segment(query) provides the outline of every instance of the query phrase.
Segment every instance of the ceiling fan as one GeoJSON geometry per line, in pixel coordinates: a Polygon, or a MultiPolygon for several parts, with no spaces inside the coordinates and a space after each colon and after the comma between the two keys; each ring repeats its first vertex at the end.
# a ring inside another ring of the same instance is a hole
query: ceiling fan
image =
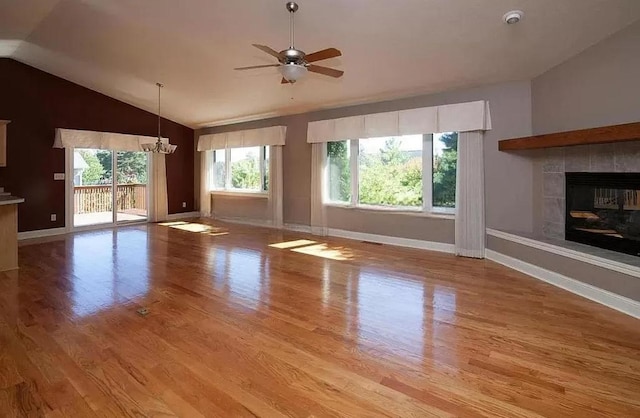
{"type": "Polygon", "coordinates": [[[278,64],[258,65],[254,66],[234,68],[234,70],[245,70],[270,67],[278,67],[283,77],[281,83],[294,83],[305,75],[309,71],[336,78],[341,77],[344,73],[343,71],[317,65],[311,63],[327,59],[342,56],[341,52],[335,48],[329,48],[309,54],[305,54],[302,50],[296,49],[294,45],[294,14],[298,9],[298,5],[294,2],[286,2],[286,8],[290,15],[290,47],[282,51],[278,52],[267,46],[257,44],[253,44],[253,46],[274,57],[278,60],[278,64]]]}

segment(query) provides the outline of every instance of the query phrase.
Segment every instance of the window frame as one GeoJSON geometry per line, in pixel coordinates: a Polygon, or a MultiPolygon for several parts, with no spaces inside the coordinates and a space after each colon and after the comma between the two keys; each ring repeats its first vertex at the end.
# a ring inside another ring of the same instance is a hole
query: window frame
{"type": "MultiPolygon", "coordinates": [[[[355,209],[359,209],[400,214],[436,216],[443,216],[454,215],[456,208],[438,207],[433,207],[433,146],[434,134],[423,134],[422,149],[422,188],[423,198],[421,207],[375,205],[359,203],[359,196],[360,140],[368,140],[366,138],[347,140],[350,152],[349,159],[349,164],[351,176],[351,198],[349,202],[330,200],[328,194],[323,195],[323,205],[328,206],[355,209]]],[[[325,162],[325,174],[323,181],[327,182],[327,188],[329,179],[326,167],[329,162],[328,157],[325,162]]],[[[328,155],[327,145],[328,141],[324,145],[324,150],[325,156],[328,155]]]]}
{"type": "MultiPolygon", "coordinates": [[[[216,164],[216,151],[224,151],[225,158],[224,165],[225,184],[223,188],[215,187],[215,170],[211,168],[209,175],[210,193],[216,195],[239,196],[269,197],[268,181],[266,181],[265,174],[267,171],[267,164],[271,162],[266,160],[267,150],[268,145],[258,145],[260,146],[229,148],[207,151],[211,153],[210,163],[212,167],[216,164]],[[232,188],[231,157],[231,149],[254,148],[259,147],[259,171],[261,186],[261,190],[251,189],[232,188]]],[[[269,150],[269,157],[272,151],[269,150]]]]}

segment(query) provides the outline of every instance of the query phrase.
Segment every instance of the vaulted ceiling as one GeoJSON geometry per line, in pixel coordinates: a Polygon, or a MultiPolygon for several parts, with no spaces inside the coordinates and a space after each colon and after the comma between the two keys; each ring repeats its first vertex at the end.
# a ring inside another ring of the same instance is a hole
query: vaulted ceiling
{"type": "Polygon", "coordinates": [[[10,57],[152,112],[156,110],[156,81],[164,82],[163,113],[169,118],[192,127],[199,127],[370,101],[388,99],[503,81],[531,79],[639,19],[640,0],[297,0],[301,8],[296,15],[296,46],[308,53],[331,46],[343,51],[343,56],[320,63],[345,71],[345,76],[337,80],[311,73],[294,85],[282,85],[277,68],[238,72],[233,67],[273,63],[273,58],[250,46],[258,42],[279,50],[287,48],[289,16],[281,0],[0,0],[0,56],[10,57]],[[500,18],[511,9],[522,9],[526,15],[520,24],[508,26],[500,18]]]}

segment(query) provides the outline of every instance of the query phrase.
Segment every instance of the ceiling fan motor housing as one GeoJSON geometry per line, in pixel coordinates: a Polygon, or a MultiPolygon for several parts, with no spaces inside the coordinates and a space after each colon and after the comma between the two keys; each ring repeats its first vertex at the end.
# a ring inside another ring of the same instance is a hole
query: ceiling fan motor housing
{"type": "Polygon", "coordinates": [[[280,52],[284,64],[298,64],[302,65],[305,64],[304,57],[305,59],[305,53],[302,51],[293,48],[289,48],[280,52]]]}

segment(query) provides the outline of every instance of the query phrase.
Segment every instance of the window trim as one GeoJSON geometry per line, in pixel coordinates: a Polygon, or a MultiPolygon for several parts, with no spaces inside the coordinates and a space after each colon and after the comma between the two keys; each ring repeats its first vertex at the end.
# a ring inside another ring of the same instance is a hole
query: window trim
{"type": "Polygon", "coordinates": [[[225,190],[223,189],[213,189],[209,193],[215,196],[227,196],[244,197],[267,198],[269,197],[269,193],[267,192],[254,191],[254,192],[248,190],[240,189],[225,190]]]}
{"type": "Polygon", "coordinates": [[[424,212],[421,208],[409,209],[402,208],[398,209],[394,207],[366,205],[357,206],[353,206],[349,203],[333,202],[322,203],[326,207],[377,213],[387,213],[391,215],[396,215],[445,219],[455,219],[455,208],[442,208],[442,211],[437,208],[431,212],[424,212]]]}
{"type": "MultiPolygon", "coordinates": [[[[350,140],[345,140],[349,142],[350,159],[349,164],[351,175],[351,198],[349,202],[336,201],[330,200],[326,192],[323,197],[323,205],[333,207],[351,209],[359,209],[367,211],[388,212],[399,214],[449,218],[455,215],[456,208],[438,207],[433,207],[433,142],[434,134],[423,134],[422,153],[422,186],[423,198],[422,207],[391,206],[364,204],[359,203],[359,143],[360,139],[350,140]]],[[[327,189],[329,180],[327,167],[330,159],[326,159],[325,175],[323,181],[327,182],[325,189],[327,189]]],[[[324,154],[328,154],[327,144],[330,142],[324,142],[324,154]]]]}
{"type": "Polygon", "coordinates": [[[423,197],[422,208],[423,212],[433,212],[433,134],[423,134],[422,163],[422,175],[423,197]]]}
{"type": "Polygon", "coordinates": [[[269,162],[265,160],[266,156],[266,148],[270,145],[256,145],[258,146],[231,148],[227,148],[207,151],[212,153],[211,160],[211,164],[215,166],[216,160],[216,151],[224,151],[225,159],[225,184],[224,188],[215,187],[215,170],[210,170],[210,177],[209,181],[211,186],[209,191],[211,195],[230,196],[259,197],[268,197],[270,193],[268,189],[268,184],[265,180],[265,174],[267,170],[266,166],[269,162]],[[259,147],[259,165],[261,189],[247,189],[235,188],[231,186],[232,176],[230,164],[231,160],[231,149],[254,148],[259,147]]]}

